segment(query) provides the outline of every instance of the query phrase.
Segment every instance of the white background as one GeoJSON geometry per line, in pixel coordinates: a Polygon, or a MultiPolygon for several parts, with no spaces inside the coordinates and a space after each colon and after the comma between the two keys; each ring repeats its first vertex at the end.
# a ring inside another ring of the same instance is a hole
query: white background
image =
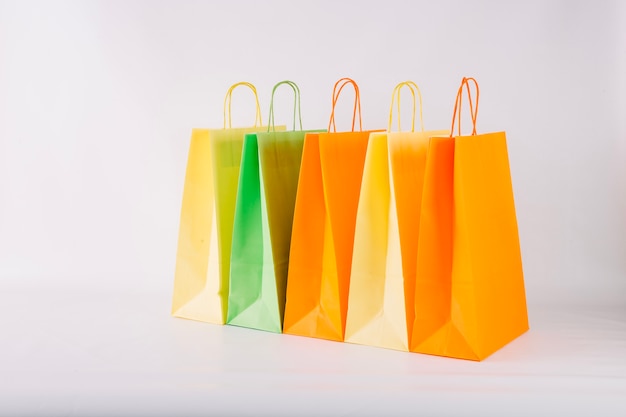
{"type": "MultiPolygon", "coordinates": [[[[167,318],[175,260],[179,214],[190,133],[193,127],[222,127],[222,101],[228,86],[243,79],[257,85],[265,119],[272,85],[289,78],[300,85],[305,128],[326,128],[333,84],[339,77],[352,76],[361,87],[364,128],[385,128],[391,92],[396,83],[410,78],[420,85],[424,98],[424,115],[427,129],[448,129],[456,91],[462,76],[474,76],[482,86],[478,132],[505,130],[507,135],[532,327],[553,331],[536,311],[558,307],[574,313],[591,306],[613,306],[619,313],[611,319],[614,351],[626,355],[624,308],[626,304],[626,3],[618,1],[307,1],[0,1],[0,300],[5,316],[0,338],[18,358],[3,357],[5,375],[21,375],[23,360],[43,364],[74,357],[72,352],[49,345],[37,317],[57,317],[68,338],[88,324],[71,322],[78,317],[118,317],[104,333],[93,332],[94,342],[110,339],[133,316],[160,318],[151,325],[155,335],[174,325],[205,333],[209,327],[167,318]],[[120,310],[102,300],[104,296],[128,300],[120,310]],[[19,322],[33,318],[28,331],[18,331],[19,322]],[[41,350],[55,354],[37,356],[41,350]]],[[[234,123],[251,124],[254,111],[249,93],[237,90],[234,96],[234,123]]],[[[278,121],[289,121],[291,99],[286,88],[278,94],[278,121]]],[[[339,127],[347,128],[351,93],[345,95],[339,127]]],[[[38,410],[45,415],[47,404],[58,404],[59,396],[51,395],[38,410]]],[[[625,382],[626,366],[622,361],[617,376],[625,382]]],[[[50,369],[50,381],[59,381],[50,369]]],[[[25,403],[13,402],[16,411],[25,403]]]]}
{"type": "MultiPolygon", "coordinates": [[[[625,6],[620,2],[525,1],[521,2],[230,2],[163,1],[43,2],[0,2],[0,276],[4,287],[170,291],[174,267],[178,220],[191,127],[222,127],[222,99],[230,84],[245,79],[257,85],[266,118],[272,84],[287,78],[300,84],[305,128],[326,127],[333,82],[346,75],[360,83],[365,127],[385,128],[391,91],[397,82],[412,78],[423,88],[426,128],[449,128],[455,92],[462,76],[476,76],[482,88],[478,131],[507,131],[529,301],[533,303],[577,302],[622,303],[626,300],[626,120],[625,6]]],[[[252,122],[252,104],[246,92],[236,92],[234,103],[242,124],[252,122]]],[[[278,116],[288,121],[288,94],[278,116]]]]}

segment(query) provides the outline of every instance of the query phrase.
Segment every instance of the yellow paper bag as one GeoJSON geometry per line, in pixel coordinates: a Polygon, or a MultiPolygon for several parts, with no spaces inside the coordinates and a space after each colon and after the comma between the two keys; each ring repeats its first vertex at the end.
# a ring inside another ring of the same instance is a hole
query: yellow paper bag
{"type": "Polygon", "coordinates": [[[428,143],[431,136],[447,135],[447,130],[424,131],[421,108],[422,102],[420,90],[412,81],[397,84],[393,92],[389,117],[388,133],[371,133],[368,145],[357,215],[349,293],[345,340],[349,342],[408,351],[414,317],[414,291],[422,188],[428,143]],[[411,132],[391,132],[393,107],[397,96],[398,110],[398,126],[400,130],[400,91],[405,86],[411,90],[413,101],[413,114],[411,132]],[[416,93],[419,99],[421,131],[415,133],[416,93]]]}
{"type": "MultiPolygon", "coordinates": [[[[226,95],[224,106],[224,129],[193,129],[188,159],[183,195],[172,306],[172,316],[218,324],[224,324],[227,312],[230,252],[232,238],[233,220],[243,139],[245,133],[262,131],[260,108],[256,88],[250,83],[242,82],[231,86],[226,95]],[[256,101],[256,117],[254,126],[243,128],[233,128],[230,115],[232,91],[238,86],[246,86],[253,90],[256,101]]],[[[285,126],[280,126],[276,130],[284,130],[285,126]]]]}

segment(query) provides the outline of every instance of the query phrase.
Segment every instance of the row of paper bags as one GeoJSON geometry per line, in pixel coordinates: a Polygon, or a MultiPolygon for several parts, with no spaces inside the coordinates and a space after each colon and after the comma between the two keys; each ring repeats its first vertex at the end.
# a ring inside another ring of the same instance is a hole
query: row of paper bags
{"type": "Polygon", "coordinates": [[[299,87],[289,80],[273,87],[268,126],[261,126],[260,108],[255,86],[244,82],[231,86],[224,101],[224,129],[193,129],[184,188],[172,310],[174,316],[203,321],[466,359],[481,360],[529,329],[514,201],[504,132],[477,134],[478,85],[473,78],[464,78],[457,94],[450,130],[424,131],[421,113],[421,94],[415,82],[402,82],[393,90],[388,130],[361,131],[359,86],[351,79],[343,78],[334,85],[329,130],[302,130],[299,87]],[[230,115],[232,90],[241,84],[253,90],[257,107],[254,127],[232,128],[230,115]],[[293,131],[274,124],[274,93],[281,84],[292,88],[295,96],[293,131]],[[335,126],[335,105],[343,88],[350,84],[356,90],[351,132],[337,132],[335,126]],[[414,103],[411,132],[391,132],[394,102],[400,111],[400,92],[407,87],[414,103]],[[461,110],[464,91],[468,93],[472,135],[460,136],[461,110]],[[420,130],[415,131],[416,99],[419,104],[420,130]]]}

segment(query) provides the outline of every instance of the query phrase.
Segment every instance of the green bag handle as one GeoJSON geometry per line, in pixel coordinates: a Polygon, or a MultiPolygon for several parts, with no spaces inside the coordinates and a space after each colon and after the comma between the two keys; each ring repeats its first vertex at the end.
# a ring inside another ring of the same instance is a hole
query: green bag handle
{"type": "Polygon", "coordinates": [[[300,130],[303,130],[302,125],[301,111],[300,90],[295,82],[287,80],[285,80],[278,83],[273,87],[271,95],[270,107],[269,111],[268,130],[266,131],[270,132],[270,127],[275,132],[274,105],[274,94],[278,87],[284,84],[289,85],[292,89],[294,93],[294,105],[293,126],[293,130],[296,131],[296,113],[298,116],[300,130]]]}
{"type": "Polygon", "coordinates": [[[239,86],[245,86],[251,89],[254,95],[256,104],[256,109],[255,122],[254,127],[261,126],[262,124],[262,120],[260,107],[259,100],[256,88],[253,84],[244,81],[232,85],[228,90],[225,97],[224,104],[224,129],[227,129],[227,123],[226,122],[228,113],[228,127],[229,128],[232,128],[231,112],[232,108],[232,94],[234,89],[239,86]]]}

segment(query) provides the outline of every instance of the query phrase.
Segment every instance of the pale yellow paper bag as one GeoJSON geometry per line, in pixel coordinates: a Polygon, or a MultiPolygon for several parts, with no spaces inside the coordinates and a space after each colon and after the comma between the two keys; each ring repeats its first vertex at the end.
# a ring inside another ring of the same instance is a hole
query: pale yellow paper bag
{"type": "Polygon", "coordinates": [[[411,132],[371,133],[367,151],[357,215],[349,293],[345,340],[349,342],[408,351],[414,317],[415,279],[422,186],[428,145],[431,136],[447,135],[447,131],[423,131],[415,132],[416,91],[420,102],[420,120],[421,116],[421,95],[416,85],[410,81],[397,85],[392,96],[388,130],[391,130],[393,106],[397,95],[398,111],[400,106],[400,89],[405,85],[411,90],[413,99],[413,118],[411,132]]]}
{"type": "MultiPolygon", "coordinates": [[[[189,153],[183,194],[172,308],[172,316],[218,324],[224,324],[226,319],[229,288],[230,258],[234,214],[243,141],[245,133],[266,131],[267,127],[262,127],[260,109],[256,88],[249,83],[243,82],[231,86],[227,93],[224,106],[224,129],[193,129],[189,153]],[[241,128],[232,128],[230,118],[230,103],[233,89],[241,85],[249,87],[254,93],[257,107],[255,125],[251,127],[241,128]],[[228,129],[226,122],[228,113],[228,129]]],[[[275,130],[284,130],[286,126],[277,126],[275,130]]]]}

